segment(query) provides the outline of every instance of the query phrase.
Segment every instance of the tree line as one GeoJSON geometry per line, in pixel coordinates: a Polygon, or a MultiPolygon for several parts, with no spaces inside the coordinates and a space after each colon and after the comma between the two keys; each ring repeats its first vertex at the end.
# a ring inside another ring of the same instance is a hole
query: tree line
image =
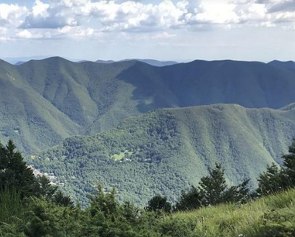
{"type": "Polygon", "coordinates": [[[258,188],[252,192],[248,187],[249,179],[244,181],[238,185],[229,187],[226,183],[224,175],[224,170],[220,164],[216,163],[214,168],[209,170],[209,175],[201,178],[198,187],[193,186],[187,191],[182,191],[181,196],[174,207],[168,202],[166,197],[159,195],[154,196],[148,203],[147,210],[170,212],[171,211],[180,211],[191,210],[210,205],[216,205],[222,203],[244,203],[250,200],[263,196],[269,195],[295,187],[295,141],[294,139],[289,149],[289,153],[282,156],[283,162],[282,166],[278,166],[277,164],[273,163],[266,168],[266,171],[259,175],[258,182],[258,188]]]}

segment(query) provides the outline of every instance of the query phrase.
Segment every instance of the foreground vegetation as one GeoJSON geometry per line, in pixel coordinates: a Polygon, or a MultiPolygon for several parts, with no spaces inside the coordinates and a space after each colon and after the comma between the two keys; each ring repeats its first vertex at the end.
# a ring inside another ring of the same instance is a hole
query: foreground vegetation
{"type": "Polygon", "coordinates": [[[165,197],[156,196],[150,200],[146,208],[142,209],[127,202],[119,202],[116,197],[116,190],[107,192],[99,185],[96,193],[89,197],[89,206],[84,209],[76,205],[44,176],[35,176],[32,171],[23,160],[21,154],[15,151],[14,145],[10,140],[6,147],[0,146],[0,236],[26,236],[33,237],[50,236],[59,237],[70,236],[133,237],[153,237],[160,236],[164,237],[223,236],[273,236],[282,237],[295,236],[295,175],[295,141],[291,146],[288,154],[283,156],[284,162],[282,167],[276,169],[272,164],[259,178],[259,188],[250,195],[246,181],[236,186],[228,186],[225,181],[223,169],[217,163],[215,168],[209,170],[209,175],[202,178],[197,188],[193,186],[188,192],[184,191],[175,206],[171,205],[165,197]],[[257,199],[259,195],[264,196],[257,199]]]}
{"type": "Polygon", "coordinates": [[[110,237],[169,236],[175,237],[206,236],[210,237],[223,236],[260,236],[295,236],[295,189],[266,197],[241,205],[233,204],[222,204],[215,206],[201,208],[197,210],[186,212],[165,213],[149,212],[135,207],[127,203],[119,204],[114,198],[113,194],[104,194],[101,192],[92,200],[90,205],[87,209],[83,210],[78,207],[66,207],[44,199],[32,198],[21,204],[19,197],[16,193],[7,193],[1,195],[0,214],[0,236],[52,236],[56,237],[73,236],[106,236],[110,237]]]}
{"type": "Polygon", "coordinates": [[[282,236],[295,236],[295,190],[293,189],[281,193],[261,198],[242,205],[236,204],[221,204],[217,206],[213,206],[199,209],[193,211],[179,212],[163,217],[160,222],[165,231],[168,236],[203,236],[214,237],[247,236],[263,236],[267,237],[282,236]]]}

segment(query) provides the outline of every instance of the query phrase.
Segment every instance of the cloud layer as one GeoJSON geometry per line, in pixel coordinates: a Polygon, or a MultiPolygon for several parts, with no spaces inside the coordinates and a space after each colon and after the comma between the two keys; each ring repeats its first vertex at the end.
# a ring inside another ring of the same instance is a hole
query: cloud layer
{"type": "Polygon", "coordinates": [[[244,25],[258,27],[282,27],[295,30],[295,0],[190,0],[176,0],[150,1],[98,0],[36,0],[31,8],[16,4],[0,4],[0,40],[30,39],[31,38],[36,39],[77,38],[94,38],[110,32],[123,32],[127,33],[142,32],[153,32],[157,35],[161,32],[183,30],[211,30],[215,28],[222,28],[229,29],[235,27],[240,27],[244,25]]]}

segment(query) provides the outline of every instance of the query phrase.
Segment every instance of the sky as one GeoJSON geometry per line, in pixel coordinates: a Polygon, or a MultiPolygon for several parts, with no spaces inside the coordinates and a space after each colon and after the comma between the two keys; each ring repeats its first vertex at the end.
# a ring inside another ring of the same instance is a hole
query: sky
{"type": "Polygon", "coordinates": [[[130,58],[151,58],[161,60],[188,61],[197,59],[212,60],[226,59],[267,62],[272,60],[295,61],[295,0],[152,0],[31,0],[0,0],[0,59],[19,58],[30,58],[59,56],[74,60],[118,60],[130,58]]]}

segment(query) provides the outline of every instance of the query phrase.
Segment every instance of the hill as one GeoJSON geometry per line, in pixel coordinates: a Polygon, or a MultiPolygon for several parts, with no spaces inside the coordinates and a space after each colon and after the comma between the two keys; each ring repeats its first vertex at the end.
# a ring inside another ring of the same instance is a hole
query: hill
{"type": "Polygon", "coordinates": [[[64,140],[62,144],[47,151],[33,157],[32,163],[43,172],[52,173],[68,192],[75,196],[80,198],[93,189],[98,182],[102,182],[108,187],[116,187],[121,199],[128,200],[141,204],[145,203],[156,194],[166,195],[170,200],[175,200],[183,189],[187,188],[192,184],[197,184],[200,178],[207,174],[207,168],[213,166],[215,162],[220,162],[225,169],[226,178],[230,184],[236,184],[244,179],[251,178],[251,185],[255,186],[258,175],[272,162],[280,162],[280,156],[286,152],[290,142],[295,134],[295,109],[291,106],[284,109],[249,109],[236,105],[217,104],[217,105],[204,106],[175,109],[165,109],[159,110],[125,120],[117,128],[91,136],[72,137],[64,140]]]}
{"type": "Polygon", "coordinates": [[[279,108],[295,101],[295,72],[292,68],[292,62],[275,62],[269,63],[232,61],[228,60],[220,61],[196,61],[166,66],[158,67],[134,60],[119,62],[102,63],[90,62],[73,62],[57,57],[40,60],[33,60],[17,65],[12,65],[0,60],[0,82],[1,86],[0,103],[1,112],[0,127],[0,140],[5,143],[8,138],[12,138],[20,149],[28,154],[34,152],[42,150],[60,142],[65,138],[75,135],[93,135],[101,131],[105,131],[116,126],[127,117],[137,115],[160,108],[173,108],[218,103],[235,103],[247,107],[262,107],[279,108]]]}

